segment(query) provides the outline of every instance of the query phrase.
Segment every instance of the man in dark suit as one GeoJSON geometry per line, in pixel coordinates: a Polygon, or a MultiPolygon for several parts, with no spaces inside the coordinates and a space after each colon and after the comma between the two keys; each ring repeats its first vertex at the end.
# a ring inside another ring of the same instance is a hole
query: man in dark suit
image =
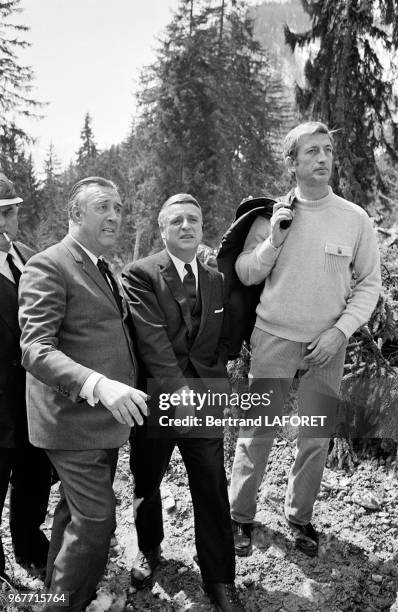
{"type": "MultiPolygon", "coordinates": [[[[116,187],[112,182],[99,177],[90,177],[78,182],[72,190],[69,200],[69,233],[62,241],[30,259],[21,278],[20,309],[22,360],[27,372],[29,436],[32,443],[45,449],[61,480],[61,497],[55,512],[47,568],[46,587],[61,600],[62,610],[78,612],[86,607],[92,598],[106,565],[111,535],[115,526],[115,498],[112,487],[119,447],[128,439],[133,423],[141,424],[146,413],[145,394],[135,389],[136,363],[125,320],[126,311],[113,276],[101,255],[110,252],[118,237],[122,215],[122,204],[116,187]],[[69,596],[69,605],[65,607],[63,600],[69,596]]],[[[46,612],[59,609],[52,601],[45,606],[46,612]]]]}
{"type": "MultiPolygon", "coordinates": [[[[179,400],[175,417],[194,416],[195,406],[184,400],[191,390],[207,389],[200,383],[202,379],[223,379],[225,388],[227,375],[225,366],[227,351],[226,340],[223,336],[223,283],[221,274],[199,263],[196,254],[202,235],[202,214],[198,202],[190,194],[177,194],[166,201],[159,214],[159,226],[166,249],[126,267],[122,274],[123,284],[131,310],[139,355],[147,378],[152,379],[156,387],[155,397],[164,392],[173,393],[179,400]]],[[[132,446],[131,465],[135,481],[135,495],[138,505],[136,523],[140,551],[132,567],[131,578],[133,586],[142,588],[152,583],[153,573],[160,560],[160,545],[163,538],[162,511],[159,487],[177,443],[188,474],[195,519],[196,547],[205,590],[222,610],[230,612],[243,610],[234,586],[235,568],[233,543],[223,457],[223,437],[178,436],[176,431],[170,428],[168,436],[151,437],[150,426],[157,407],[151,404],[152,416],[146,427],[136,431],[132,446]]]]}
{"type": "MultiPolygon", "coordinates": [[[[40,528],[45,519],[51,482],[51,466],[44,452],[32,446],[28,439],[25,398],[25,370],[21,367],[20,330],[18,322],[18,284],[25,262],[33,255],[33,251],[22,243],[14,242],[18,229],[18,206],[23,200],[17,196],[13,183],[0,173],[0,366],[0,519],[11,475],[10,512],[10,525],[12,540],[16,561],[34,573],[39,573],[46,564],[49,542],[40,528]]],[[[5,556],[0,538],[0,577],[5,577],[5,556]]]]}

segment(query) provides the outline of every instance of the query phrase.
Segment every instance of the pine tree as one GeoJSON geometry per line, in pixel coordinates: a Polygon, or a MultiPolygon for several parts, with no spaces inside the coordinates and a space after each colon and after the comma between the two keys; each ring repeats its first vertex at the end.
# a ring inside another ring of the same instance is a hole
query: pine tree
{"type": "Polygon", "coordinates": [[[95,164],[95,161],[98,156],[98,150],[96,145],[92,128],[92,120],[90,114],[86,113],[83,127],[80,133],[81,145],[78,151],[77,156],[78,173],[81,178],[93,174],[92,170],[95,164]]]}
{"type": "Polygon", "coordinates": [[[198,198],[203,207],[207,239],[215,243],[231,219],[240,200],[250,194],[260,194],[279,178],[280,169],[276,160],[276,143],[281,125],[288,109],[277,93],[281,86],[258,42],[254,39],[252,24],[247,15],[247,5],[243,2],[215,4],[210,1],[194,3],[183,0],[167,30],[155,64],[143,74],[139,99],[142,124],[154,153],[150,158],[148,171],[157,178],[157,190],[162,200],[178,191],[190,191],[198,198]]]}
{"type": "Polygon", "coordinates": [[[17,131],[12,129],[4,131],[0,138],[0,166],[2,170],[14,183],[17,194],[24,199],[19,208],[19,238],[24,242],[33,247],[36,247],[37,232],[40,219],[40,209],[41,205],[40,194],[40,185],[37,178],[31,154],[28,157],[25,152],[25,144],[23,139],[17,135],[17,131]]]}
{"type": "Polygon", "coordinates": [[[161,177],[161,171],[158,165],[158,158],[152,140],[153,130],[143,122],[132,127],[131,132],[122,147],[122,157],[124,164],[126,181],[125,202],[126,216],[123,228],[122,244],[126,244],[126,259],[131,261],[148,254],[152,249],[159,250],[161,245],[160,238],[157,232],[157,218],[160,206],[163,202],[163,197],[160,186],[162,182],[161,177]]]}
{"type": "Polygon", "coordinates": [[[42,215],[40,221],[38,241],[38,247],[42,249],[59,241],[65,234],[67,230],[67,214],[66,210],[67,200],[67,196],[65,186],[65,173],[63,176],[60,163],[55,152],[52,142],[49,147],[44,166],[44,171],[45,175],[41,192],[42,215]]]}
{"type": "Polygon", "coordinates": [[[19,235],[22,241],[36,249],[38,231],[40,222],[41,210],[40,182],[37,178],[31,154],[27,157],[23,151],[18,156],[17,166],[13,175],[18,186],[18,194],[23,198],[23,202],[20,206],[19,215],[19,235]]]}
{"type": "Polygon", "coordinates": [[[27,134],[19,127],[15,123],[12,117],[20,115],[25,117],[35,115],[41,104],[34,100],[31,95],[31,84],[33,77],[33,72],[31,68],[20,64],[17,53],[31,44],[22,38],[29,30],[28,26],[14,24],[8,20],[21,11],[20,5],[21,0],[0,1],[0,135],[9,134],[10,130],[14,131],[16,135],[27,138],[27,134]]]}
{"type": "Polygon", "coordinates": [[[398,126],[396,120],[397,98],[394,94],[392,75],[395,74],[392,56],[398,44],[397,0],[302,0],[303,7],[313,20],[311,29],[303,33],[294,33],[286,27],[286,39],[292,50],[317,43],[320,49],[311,52],[305,67],[306,86],[301,88],[297,85],[296,98],[303,117],[321,120],[335,131],[335,170],[333,185],[343,196],[372,211],[383,205],[382,194],[385,188],[376,162],[381,151],[397,160],[398,126]]]}

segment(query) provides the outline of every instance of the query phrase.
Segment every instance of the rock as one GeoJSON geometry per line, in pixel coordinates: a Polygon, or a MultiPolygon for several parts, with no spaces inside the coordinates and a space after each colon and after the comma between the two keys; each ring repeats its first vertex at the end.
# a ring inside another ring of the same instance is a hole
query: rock
{"type": "Polygon", "coordinates": [[[286,556],[286,552],[280,548],[273,544],[267,549],[267,555],[268,555],[275,558],[283,558],[286,556]]]}
{"type": "Polygon", "coordinates": [[[162,501],[164,509],[168,512],[171,512],[175,510],[176,508],[176,502],[174,497],[170,496],[169,496],[162,500],[162,501]]]}
{"type": "Polygon", "coordinates": [[[188,610],[192,607],[192,603],[188,598],[185,592],[186,591],[180,590],[173,598],[173,608],[179,612],[184,612],[188,610]]]}
{"type": "Polygon", "coordinates": [[[383,579],[383,576],[379,574],[372,574],[371,577],[373,581],[377,583],[381,583],[383,579]]]}
{"type": "Polygon", "coordinates": [[[372,595],[377,596],[379,595],[380,591],[379,587],[375,585],[368,585],[367,587],[368,593],[369,591],[372,595]]]}
{"type": "Polygon", "coordinates": [[[321,604],[329,597],[331,589],[329,585],[316,582],[315,580],[310,579],[306,579],[303,583],[300,592],[301,595],[310,601],[318,605],[321,610],[322,608],[321,604]]]}
{"type": "Polygon", "coordinates": [[[352,477],[342,477],[339,482],[340,486],[344,488],[351,484],[352,479],[350,478],[352,477]]]}
{"type": "Polygon", "coordinates": [[[131,506],[131,507],[125,510],[124,513],[124,519],[126,523],[130,524],[134,524],[135,520],[134,514],[135,512],[134,506],[131,506]]]}
{"type": "Polygon", "coordinates": [[[162,501],[163,507],[167,512],[172,512],[176,507],[176,502],[172,493],[169,487],[164,486],[160,488],[160,493],[162,497],[162,501]]]}
{"type": "Polygon", "coordinates": [[[374,495],[371,491],[363,491],[352,494],[351,501],[356,504],[370,510],[378,510],[381,506],[381,500],[374,495]]]}
{"type": "Polygon", "coordinates": [[[182,567],[180,567],[177,572],[180,576],[181,575],[185,574],[188,570],[188,568],[184,566],[182,567]]]}
{"type": "Polygon", "coordinates": [[[258,573],[254,572],[247,576],[246,576],[242,579],[242,583],[245,587],[249,587],[253,585],[253,584],[257,584],[260,583],[260,577],[258,573]]]}
{"type": "Polygon", "coordinates": [[[261,549],[262,548],[266,548],[268,539],[265,533],[260,529],[254,529],[253,533],[252,534],[252,541],[255,546],[261,549]]]}
{"type": "Polygon", "coordinates": [[[378,566],[380,564],[381,560],[378,556],[374,554],[370,554],[368,557],[369,563],[374,566],[378,566]]]}
{"type": "Polygon", "coordinates": [[[111,609],[113,601],[113,597],[111,593],[99,590],[96,599],[90,603],[90,604],[87,608],[87,612],[106,612],[111,609]]]}

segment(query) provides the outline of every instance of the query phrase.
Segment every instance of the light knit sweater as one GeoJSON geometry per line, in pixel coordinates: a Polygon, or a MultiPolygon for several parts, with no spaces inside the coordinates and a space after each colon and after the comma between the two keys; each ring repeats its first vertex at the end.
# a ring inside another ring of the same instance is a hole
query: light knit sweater
{"type": "Polygon", "coordinates": [[[367,213],[358,206],[336,195],[329,186],[329,195],[317,201],[295,200],[295,215],[288,235],[280,248],[274,248],[270,241],[270,220],[260,217],[255,220],[249,232],[242,252],[236,262],[236,272],[244,285],[258,284],[265,280],[265,285],[257,310],[256,327],[276,336],[299,342],[311,342],[323,331],[333,326],[341,330],[348,339],[363,324],[367,322],[377,302],[381,287],[379,252],[375,232],[367,213]],[[349,288],[354,269],[357,279],[354,291],[349,288]]]}

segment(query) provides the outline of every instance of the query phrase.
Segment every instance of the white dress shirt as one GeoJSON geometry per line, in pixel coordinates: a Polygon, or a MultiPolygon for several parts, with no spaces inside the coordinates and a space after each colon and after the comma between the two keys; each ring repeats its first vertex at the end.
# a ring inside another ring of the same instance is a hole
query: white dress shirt
{"type": "Polygon", "coordinates": [[[12,256],[15,265],[22,273],[24,266],[20,258],[12,244],[8,252],[0,251],[0,273],[2,274],[12,282],[15,283],[15,281],[10,269],[7,259],[6,259],[9,252],[12,256]]]}
{"type": "Polygon", "coordinates": [[[195,277],[196,285],[196,292],[198,289],[198,267],[196,255],[193,260],[189,262],[185,262],[180,259],[171,253],[166,249],[168,254],[173,262],[176,268],[182,283],[185,276],[188,272],[185,268],[186,263],[189,263],[192,269],[192,271],[195,277]]]}

